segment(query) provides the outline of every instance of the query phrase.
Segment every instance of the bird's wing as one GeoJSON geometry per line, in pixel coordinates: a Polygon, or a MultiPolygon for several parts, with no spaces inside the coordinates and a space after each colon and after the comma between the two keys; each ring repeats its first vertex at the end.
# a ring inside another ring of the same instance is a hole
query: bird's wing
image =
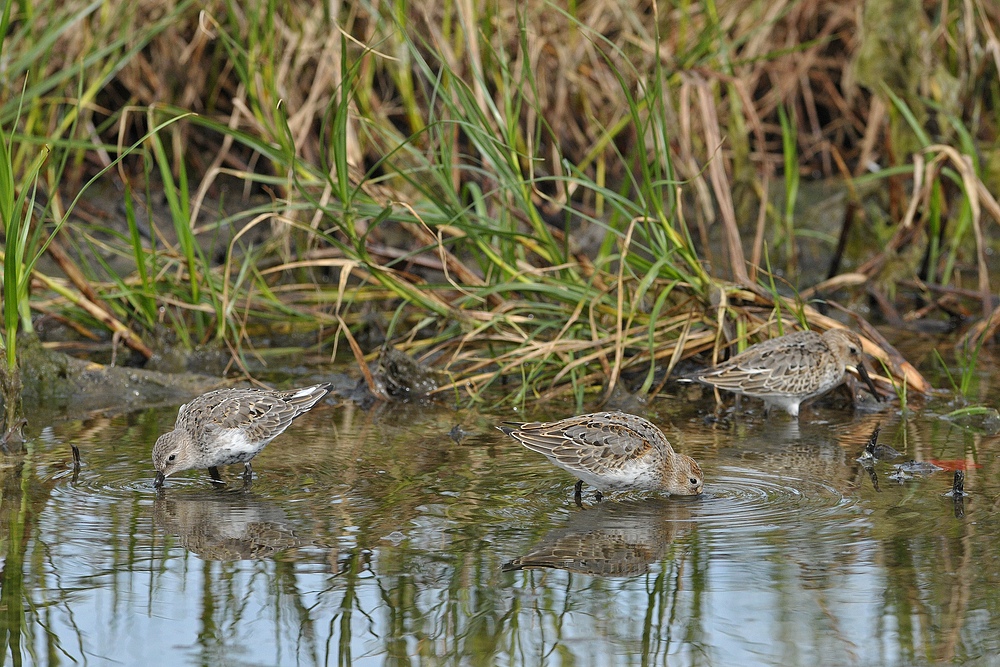
{"type": "Polygon", "coordinates": [[[812,392],[825,378],[816,372],[819,358],[815,351],[802,346],[784,344],[779,350],[762,343],[756,349],[752,349],[714,368],[708,369],[697,376],[698,381],[729,391],[750,394],[802,394],[812,392]]]}
{"type": "Polygon", "coordinates": [[[654,455],[662,455],[664,447],[669,449],[669,445],[655,427],[645,420],[620,413],[598,413],[560,422],[522,424],[510,434],[531,450],[541,453],[569,468],[580,468],[593,471],[602,471],[654,455]]]}

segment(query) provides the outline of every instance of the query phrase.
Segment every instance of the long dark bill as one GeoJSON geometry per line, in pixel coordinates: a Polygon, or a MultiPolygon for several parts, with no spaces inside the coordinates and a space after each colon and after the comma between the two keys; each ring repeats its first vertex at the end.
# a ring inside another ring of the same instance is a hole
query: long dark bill
{"type": "Polygon", "coordinates": [[[882,401],[882,398],[877,391],[874,384],[867,371],[863,363],[858,363],[856,367],[859,375],[866,384],[872,394],[878,401],[882,401]]]}

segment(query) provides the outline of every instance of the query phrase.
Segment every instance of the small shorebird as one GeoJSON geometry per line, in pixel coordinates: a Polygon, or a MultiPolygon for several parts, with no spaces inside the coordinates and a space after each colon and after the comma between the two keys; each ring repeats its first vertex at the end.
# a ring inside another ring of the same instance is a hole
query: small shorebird
{"type": "Polygon", "coordinates": [[[659,428],[644,418],[622,412],[601,412],[573,417],[553,422],[505,423],[497,429],[514,438],[527,448],[545,455],[552,463],[579,478],[575,490],[578,502],[584,481],[597,488],[599,500],[602,492],[628,489],[657,491],[680,495],[697,495],[702,492],[703,474],[697,463],[689,456],[675,452],[659,428]]]}
{"type": "Polygon", "coordinates": [[[217,466],[238,463],[245,463],[244,481],[249,482],[252,477],[251,460],[272,440],[283,432],[295,418],[309,410],[328,393],[330,384],[323,383],[301,389],[281,391],[259,389],[225,388],[209,392],[182,406],[179,410],[174,429],[160,436],[154,445],[152,457],[157,473],[153,486],[160,487],[168,476],[180,471],[206,467],[214,481],[222,481],[217,466]]]}
{"type": "Polygon", "coordinates": [[[793,416],[798,416],[801,402],[826,393],[843,382],[847,370],[856,371],[878,399],[876,390],[863,364],[863,350],[861,340],[854,332],[838,329],[831,329],[821,334],[811,331],[802,331],[767,340],[749,347],[742,353],[716,366],[691,375],[687,379],[743,395],[763,399],[767,405],[780,407],[793,416]]]}

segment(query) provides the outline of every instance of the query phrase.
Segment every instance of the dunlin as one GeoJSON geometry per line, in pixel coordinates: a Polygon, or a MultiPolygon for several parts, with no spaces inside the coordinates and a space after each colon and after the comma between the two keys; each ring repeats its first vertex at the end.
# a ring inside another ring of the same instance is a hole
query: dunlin
{"type": "Polygon", "coordinates": [[[283,432],[295,418],[309,410],[328,393],[330,384],[324,383],[296,390],[278,391],[255,389],[229,388],[209,392],[182,406],[179,410],[174,429],[160,436],[154,446],[152,456],[157,473],[153,486],[160,487],[168,476],[180,471],[206,467],[214,480],[221,481],[217,466],[239,463],[245,463],[244,480],[249,482],[252,476],[251,460],[272,440],[283,432]]]}
{"type": "Polygon", "coordinates": [[[863,364],[863,350],[861,340],[854,332],[838,329],[831,329],[821,334],[811,331],[802,331],[771,339],[751,346],[740,354],[714,367],[692,375],[689,379],[739,394],[763,399],[767,405],[780,407],[793,416],[797,416],[802,402],[826,393],[843,382],[847,369],[856,371],[877,398],[877,392],[863,364]]]}
{"type": "Polygon", "coordinates": [[[702,493],[703,475],[697,463],[689,456],[675,452],[659,428],[644,418],[621,412],[601,412],[577,416],[554,422],[506,423],[498,428],[528,448],[544,455],[554,464],[580,478],[575,490],[578,497],[584,482],[597,488],[598,492],[633,489],[658,491],[679,495],[696,495],[702,493]]]}

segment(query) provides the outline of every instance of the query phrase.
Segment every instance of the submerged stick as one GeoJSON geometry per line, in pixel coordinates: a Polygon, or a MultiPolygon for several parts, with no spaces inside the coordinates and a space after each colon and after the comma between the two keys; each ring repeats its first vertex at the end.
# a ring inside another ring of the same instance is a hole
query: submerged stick
{"type": "Polygon", "coordinates": [[[953,498],[961,498],[965,496],[964,487],[965,473],[961,470],[956,470],[954,474],[952,489],[953,498]]]}
{"type": "Polygon", "coordinates": [[[76,444],[70,443],[73,457],[73,466],[72,483],[77,483],[81,467],[81,459],[79,447],[76,444]]]}
{"type": "Polygon", "coordinates": [[[967,495],[964,490],[965,473],[961,470],[956,470],[954,476],[951,494],[954,506],[954,514],[956,518],[964,518],[965,514],[964,502],[967,495]]]}

